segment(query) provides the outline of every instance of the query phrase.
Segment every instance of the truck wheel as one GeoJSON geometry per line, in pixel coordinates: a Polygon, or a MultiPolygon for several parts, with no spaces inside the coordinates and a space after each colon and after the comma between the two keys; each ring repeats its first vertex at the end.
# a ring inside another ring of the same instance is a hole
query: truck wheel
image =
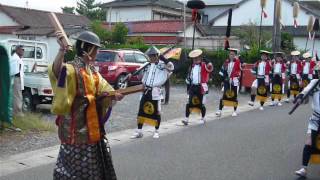
{"type": "Polygon", "coordinates": [[[24,112],[34,112],[36,110],[36,106],[33,102],[33,98],[31,93],[30,90],[27,90],[23,92],[23,103],[22,108],[24,112]]]}
{"type": "Polygon", "coordinates": [[[117,80],[115,85],[115,89],[122,89],[127,88],[128,84],[128,81],[123,82],[124,78],[125,80],[126,75],[123,74],[119,76],[117,80]]]}

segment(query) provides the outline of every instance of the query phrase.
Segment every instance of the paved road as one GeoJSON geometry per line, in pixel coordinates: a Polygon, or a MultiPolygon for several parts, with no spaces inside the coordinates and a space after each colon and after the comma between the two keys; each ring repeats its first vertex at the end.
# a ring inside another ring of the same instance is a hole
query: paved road
{"type": "MultiPolygon", "coordinates": [[[[200,125],[184,129],[175,133],[166,135],[162,134],[160,139],[145,138],[121,145],[114,146],[112,150],[117,173],[120,180],[234,180],[293,180],[297,179],[293,173],[300,165],[301,157],[308,114],[310,110],[310,106],[305,106],[300,109],[292,116],[287,115],[290,107],[287,103],[284,107],[268,107],[263,112],[256,110],[244,113],[235,118],[229,117],[209,122],[204,126],[200,125]]],[[[51,179],[53,164],[48,165],[15,174],[5,178],[0,178],[2,180],[47,180],[51,179]]],[[[319,169],[312,167],[309,173],[312,180],[320,179],[319,169]]]]}
{"type": "MultiPolygon", "coordinates": [[[[127,129],[136,128],[136,118],[138,110],[138,106],[140,98],[140,93],[130,95],[126,96],[122,101],[117,103],[112,112],[112,115],[106,129],[110,132],[114,132],[127,129]]],[[[186,86],[184,85],[175,85],[171,87],[171,93],[170,100],[168,105],[162,105],[162,121],[164,122],[173,119],[185,116],[185,105],[187,101],[186,86]]],[[[207,96],[207,109],[208,113],[214,112],[218,109],[219,101],[222,96],[222,92],[213,87],[209,89],[209,93],[207,96]]],[[[246,104],[250,97],[248,94],[241,94],[239,98],[240,105],[246,104]]],[[[46,108],[39,111],[45,114],[49,113],[48,109],[51,106],[40,106],[46,108]]],[[[49,119],[55,120],[55,116],[48,114],[49,119]]]]}

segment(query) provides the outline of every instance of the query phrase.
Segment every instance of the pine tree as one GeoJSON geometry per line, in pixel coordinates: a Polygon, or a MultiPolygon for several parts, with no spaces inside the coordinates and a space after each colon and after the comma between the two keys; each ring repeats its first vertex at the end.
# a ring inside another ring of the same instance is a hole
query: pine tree
{"type": "Polygon", "coordinates": [[[75,7],[71,7],[65,6],[66,7],[61,7],[63,13],[66,14],[75,14],[74,10],[75,12],[75,7]]]}
{"type": "Polygon", "coordinates": [[[80,0],[80,2],[77,2],[77,6],[76,11],[78,14],[83,15],[90,19],[91,20],[101,20],[101,21],[105,20],[106,14],[106,12],[100,7],[101,5],[101,3],[95,3],[95,0],[80,0]]]}

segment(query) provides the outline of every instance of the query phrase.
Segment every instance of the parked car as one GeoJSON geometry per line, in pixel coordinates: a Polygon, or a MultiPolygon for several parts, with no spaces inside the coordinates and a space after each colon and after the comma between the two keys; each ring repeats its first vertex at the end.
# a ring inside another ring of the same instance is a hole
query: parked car
{"type": "Polygon", "coordinates": [[[118,49],[120,50],[99,50],[96,59],[95,66],[102,76],[104,78],[117,89],[121,88],[125,88],[129,85],[133,85],[141,83],[141,77],[133,76],[128,82],[122,82],[126,75],[133,72],[147,62],[149,58],[145,54],[138,50],[118,49]]]}

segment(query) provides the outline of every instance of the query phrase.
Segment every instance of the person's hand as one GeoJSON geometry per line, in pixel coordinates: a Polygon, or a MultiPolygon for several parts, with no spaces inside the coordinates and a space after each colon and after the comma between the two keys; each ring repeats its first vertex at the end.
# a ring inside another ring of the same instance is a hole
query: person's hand
{"type": "Polygon", "coordinates": [[[56,34],[57,40],[58,45],[59,43],[60,49],[64,50],[65,48],[66,50],[66,45],[64,45],[63,40],[64,36],[63,38],[63,33],[60,31],[56,31],[55,36],[56,34]]]}
{"type": "Polygon", "coordinates": [[[116,91],[115,96],[115,100],[117,101],[121,101],[124,97],[124,95],[120,93],[117,93],[116,91]]]}
{"type": "Polygon", "coordinates": [[[132,77],[132,74],[130,72],[127,76],[127,78],[129,81],[132,77]]]}
{"type": "Polygon", "coordinates": [[[301,93],[299,94],[298,95],[294,100],[293,103],[296,104],[301,104],[303,100],[304,94],[301,93]]]}
{"type": "Polygon", "coordinates": [[[213,66],[211,62],[209,62],[206,66],[206,68],[208,72],[212,72],[213,70],[213,66]]]}
{"type": "Polygon", "coordinates": [[[169,71],[173,71],[174,70],[174,66],[173,63],[169,62],[166,64],[166,69],[169,71]]]}

